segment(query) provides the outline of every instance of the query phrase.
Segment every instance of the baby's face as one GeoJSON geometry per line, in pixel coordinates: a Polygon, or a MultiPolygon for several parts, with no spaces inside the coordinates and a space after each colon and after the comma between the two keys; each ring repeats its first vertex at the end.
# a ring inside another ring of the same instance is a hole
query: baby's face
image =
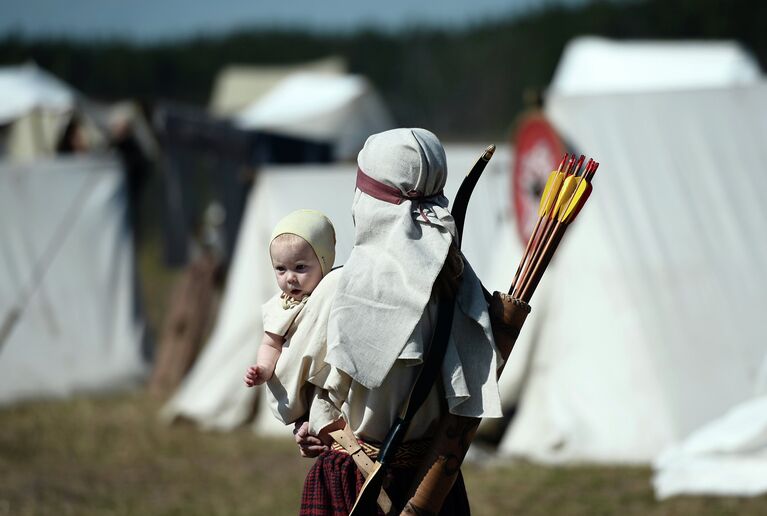
{"type": "Polygon", "coordinates": [[[273,240],[270,246],[270,251],[273,267],[279,288],[286,294],[295,299],[300,299],[309,294],[314,290],[323,277],[321,266],[312,248],[304,239],[292,234],[283,234],[273,240]]]}

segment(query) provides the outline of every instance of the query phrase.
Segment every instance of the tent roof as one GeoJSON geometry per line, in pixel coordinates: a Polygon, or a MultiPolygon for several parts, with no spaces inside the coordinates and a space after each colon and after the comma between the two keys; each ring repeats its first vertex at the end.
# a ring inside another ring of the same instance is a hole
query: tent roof
{"type": "Polygon", "coordinates": [[[630,92],[715,87],[754,83],[762,74],[755,58],[734,41],[616,41],[595,37],[580,37],[570,41],[564,51],[549,88],[550,94],[598,94],[612,92],[630,92]]]}
{"type": "Polygon", "coordinates": [[[392,127],[393,123],[389,114],[370,82],[365,77],[354,75],[334,75],[312,72],[297,72],[286,77],[267,93],[247,107],[237,118],[238,125],[247,129],[257,129],[283,135],[336,144],[336,157],[343,159],[353,157],[369,135],[392,127]]]}
{"type": "Polygon", "coordinates": [[[321,139],[328,139],[337,128],[331,126],[301,127],[301,123],[307,119],[320,118],[340,109],[364,94],[369,88],[368,82],[360,76],[331,76],[315,73],[299,72],[285,78],[259,100],[249,105],[238,117],[239,124],[245,128],[278,129],[297,132],[321,139]]]}
{"type": "Polygon", "coordinates": [[[72,108],[76,97],[76,92],[69,86],[51,74],[33,64],[27,64],[18,66],[0,67],[0,123],[6,123],[19,117],[36,108],[55,111],[65,111],[72,108]]]}
{"type": "Polygon", "coordinates": [[[287,76],[297,71],[309,71],[334,75],[346,73],[346,65],[344,59],[337,57],[330,57],[321,60],[293,65],[277,66],[229,65],[217,75],[210,103],[210,110],[213,114],[221,116],[228,116],[236,114],[255,101],[260,98],[287,76]]]}

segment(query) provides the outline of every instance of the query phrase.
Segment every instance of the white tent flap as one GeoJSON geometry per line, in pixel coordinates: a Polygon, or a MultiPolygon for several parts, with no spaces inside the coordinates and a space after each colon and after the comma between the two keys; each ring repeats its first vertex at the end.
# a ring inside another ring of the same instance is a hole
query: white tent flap
{"type": "Polygon", "coordinates": [[[74,158],[32,162],[24,165],[0,164],[0,342],[0,404],[41,397],[64,397],[76,392],[97,392],[136,384],[145,375],[146,365],[141,355],[142,324],[135,317],[132,244],[125,218],[125,194],[122,174],[116,159],[74,158]]]}
{"type": "Polygon", "coordinates": [[[696,431],[681,443],[671,447],[662,453],[654,463],[655,473],[653,481],[656,496],[660,499],[678,495],[708,495],[755,496],[767,493],[767,396],[762,396],[747,401],[731,409],[722,417],[708,423],[696,431]]]}

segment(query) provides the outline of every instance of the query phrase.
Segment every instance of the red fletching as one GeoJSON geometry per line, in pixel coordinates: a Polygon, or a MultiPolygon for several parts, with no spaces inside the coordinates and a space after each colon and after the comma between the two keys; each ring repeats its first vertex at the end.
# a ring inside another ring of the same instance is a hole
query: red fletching
{"type": "Polygon", "coordinates": [[[586,189],[578,200],[576,205],[571,214],[568,218],[568,223],[572,223],[572,222],[578,215],[591,193],[592,189],[592,185],[587,182],[586,189]]]}
{"type": "Polygon", "coordinates": [[[590,172],[586,177],[586,180],[590,182],[593,178],[596,172],[599,165],[599,163],[595,161],[590,172]]]}

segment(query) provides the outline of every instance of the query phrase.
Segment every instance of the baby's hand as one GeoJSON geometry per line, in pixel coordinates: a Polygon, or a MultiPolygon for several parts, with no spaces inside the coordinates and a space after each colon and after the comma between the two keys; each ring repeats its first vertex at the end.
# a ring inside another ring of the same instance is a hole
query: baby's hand
{"type": "Polygon", "coordinates": [[[258,365],[254,365],[249,367],[244,378],[245,384],[249,387],[263,384],[267,379],[264,374],[263,367],[258,365]]]}

